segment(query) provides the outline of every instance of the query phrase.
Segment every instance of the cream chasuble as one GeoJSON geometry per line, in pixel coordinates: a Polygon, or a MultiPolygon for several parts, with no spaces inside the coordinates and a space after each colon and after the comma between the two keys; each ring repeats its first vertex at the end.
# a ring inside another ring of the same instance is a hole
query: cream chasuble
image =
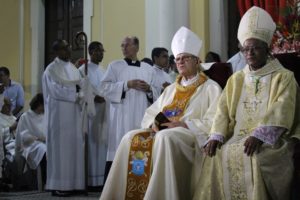
{"type": "MultiPolygon", "coordinates": [[[[178,127],[161,130],[155,134],[155,139],[152,150],[152,170],[150,180],[145,194],[144,199],[167,200],[191,199],[193,192],[194,162],[197,157],[202,158],[200,148],[206,140],[215,112],[216,106],[221,90],[219,86],[212,80],[209,79],[197,88],[186,105],[183,114],[179,120],[185,122],[189,129],[178,127]],[[199,146],[197,141],[200,142],[199,146]]],[[[128,161],[132,139],[139,133],[149,131],[149,127],[154,121],[156,115],[173,102],[176,94],[177,82],[167,87],[162,94],[146,111],[142,123],[142,129],[134,130],[129,132],[123,137],[119,146],[110,172],[106,183],[100,198],[104,200],[109,199],[125,199],[127,183],[128,161]]],[[[142,187],[138,189],[146,189],[142,187]]],[[[147,158],[144,160],[148,162],[147,158]]]]}
{"type": "Polygon", "coordinates": [[[214,199],[239,200],[246,199],[250,200],[265,199],[288,199],[290,190],[293,173],[293,159],[292,161],[294,143],[289,139],[292,137],[299,137],[299,123],[298,115],[299,109],[296,110],[296,101],[297,85],[293,73],[283,68],[277,60],[271,60],[264,67],[256,71],[250,71],[248,66],[242,71],[235,73],[229,80],[224,92],[221,97],[215,119],[212,128],[211,133],[218,133],[223,135],[227,141],[217,153],[215,157],[206,157],[204,162],[203,169],[194,199],[201,199],[205,200],[214,199]],[[276,126],[286,128],[288,131],[278,139],[275,145],[263,144],[258,154],[255,153],[251,158],[244,153],[244,142],[250,136],[254,129],[261,126],[276,126]],[[293,126],[296,122],[297,126],[293,126]]]}

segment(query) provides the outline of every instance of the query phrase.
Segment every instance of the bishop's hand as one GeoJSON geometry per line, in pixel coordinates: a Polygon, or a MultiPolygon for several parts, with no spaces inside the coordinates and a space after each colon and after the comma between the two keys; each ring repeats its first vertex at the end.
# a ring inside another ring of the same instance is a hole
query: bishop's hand
{"type": "Polygon", "coordinates": [[[249,136],[247,140],[245,141],[244,145],[245,149],[244,147],[244,153],[248,155],[246,156],[252,156],[255,151],[258,153],[259,153],[259,149],[260,147],[263,143],[262,141],[257,138],[253,136],[249,136]]]}
{"type": "Polygon", "coordinates": [[[209,141],[208,141],[206,145],[203,148],[205,154],[211,157],[215,156],[217,147],[219,147],[220,148],[222,143],[220,141],[216,140],[211,140],[209,141]]]}

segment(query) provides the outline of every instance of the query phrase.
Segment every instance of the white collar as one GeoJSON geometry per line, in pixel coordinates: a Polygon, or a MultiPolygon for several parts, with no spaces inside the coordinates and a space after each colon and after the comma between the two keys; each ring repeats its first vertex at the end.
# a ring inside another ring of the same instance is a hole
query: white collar
{"type": "Polygon", "coordinates": [[[164,69],[156,64],[153,65],[153,66],[158,69],[161,70],[162,70],[164,69]]]}
{"type": "Polygon", "coordinates": [[[196,82],[199,78],[198,73],[192,78],[187,80],[186,81],[184,77],[182,77],[180,84],[185,87],[186,86],[190,85],[196,82]]]}

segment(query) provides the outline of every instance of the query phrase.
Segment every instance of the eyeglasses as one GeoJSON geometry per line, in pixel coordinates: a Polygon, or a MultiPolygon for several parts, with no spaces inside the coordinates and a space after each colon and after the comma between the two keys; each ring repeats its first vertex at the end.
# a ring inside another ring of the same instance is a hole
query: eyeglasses
{"type": "Polygon", "coordinates": [[[251,46],[249,47],[244,47],[240,48],[240,51],[244,54],[246,54],[250,52],[257,52],[265,48],[261,46],[251,46]]]}
{"type": "Polygon", "coordinates": [[[187,62],[193,58],[194,58],[194,56],[188,55],[183,55],[185,56],[177,57],[174,59],[175,63],[179,63],[182,59],[183,62],[187,62]]]}

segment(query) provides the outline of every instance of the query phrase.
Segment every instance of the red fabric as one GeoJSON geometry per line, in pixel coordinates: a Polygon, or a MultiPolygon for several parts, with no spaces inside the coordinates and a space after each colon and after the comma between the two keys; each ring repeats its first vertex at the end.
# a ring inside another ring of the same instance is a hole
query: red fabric
{"type": "Polygon", "coordinates": [[[253,5],[257,6],[262,8],[260,4],[260,0],[253,0],[253,5]]]}
{"type": "Polygon", "coordinates": [[[286,6],[286,1],[288,0],[279,0],[279,7],[282,8],[286,6]]]}
{"type": "Polygon", "coordinates": [[[286,5],[287,4],[286,1],[288,0],[279,0],[279,15],[278,22],[281,23],[279,22],[283,23],[284,21],[283,17],[280,13],[286,5]]]}
{"type": "Polygon", "coordinates": [[[247,0],[243,1],[245,2],[246,11],[249,9],[253,6],[252,0],[247,0]]]}
{"type": "Polygon", "coordinates": [[[239,10],[240,16],[243,16],[246,11],[245,4],[244,0],[237,0],[237,5],[239,10]]]}
{"type": "Polygon", "coordinates": [[[277,0],[265,0],[265,9],[272,17],[275,22],[279,21],[278,20],[279,11],[278,7],[279,5],[277,0]]]}
{"type": "Polygon", "coordinates": [[[82,65],[88,63],[88,60],[86,60],[83,58],[82,57],[79,61],[79,65],[82,65]]]}
{"type": "Polygon", "coordinates": [[[237,0],[237,4],[241,18],[247,10],[253,6],[257,6],[266,10],[272,17],[275,22],[277,22],[283,18],[280,18],[280,9],[281,9],[286,6],[286,1],[288,0],[237,0]]]}
{"type": "Polygon", "coordinates": [[[260,0],[260,6],[261,8],[265,8],[265,0],[260,0]]]}

